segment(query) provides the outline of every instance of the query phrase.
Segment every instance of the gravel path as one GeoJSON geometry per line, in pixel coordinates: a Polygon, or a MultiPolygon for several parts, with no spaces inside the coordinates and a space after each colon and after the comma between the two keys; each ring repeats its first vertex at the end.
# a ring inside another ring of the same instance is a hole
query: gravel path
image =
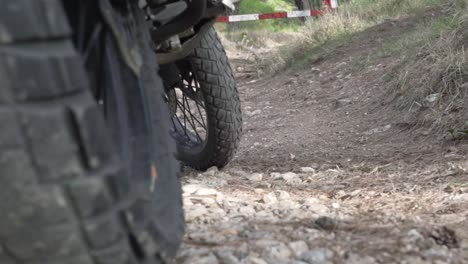
{"type": "Polygon", "coordinates": [[[370,54],[378,51],[382,44],[415,27],[417,23],[409,17],[398,21],[388,21],[355,36],[345,45],[298,73],[282,73],[270,78],[246,81],[239,86],[244,116],[244,134],[238,155],[228,167],[221,171],[214,169],[202,173],[186,170],[183,179],[187,234],[176,263],[197,264],[235,263],[256,264],[358,263],[468,263],[468,140],[430,133],[426,127],[416,127],[404,118],[408,111],[383,105],[388,99],[388,91],[383,78],[398,62],[398,58],[386,57],[372,62],[370,54]]]}
{"type": "Polygon", "coordinates": [[[297,172],[263,174],[246,172],[234,169],[219,172],[214,168],[202,174],[188,171],[184,186],[184,201],[188,226],[185,242],[179,254],[178,263],[247,263],[252,264],[275,263],[295,264],[306,263],[468,263],[468,221],[468,187],[461,187],[459,181],[468,168],[468,164],[452,163],[442,167],[433,167],[407,173],[380,168],[367,172],[355,168],[351,171],[338,169],[316,170],[308,166],[297,172]],[[418,180],[419,185],[404,178],[412,177],[416,173],[426,178],[418,180]],[[437,183],[441,178],[450,183],[437,183]],[[376,177],[381,180],[370,184],[376,177]],[[425,179],[427,184],[420,185],[425,179]]]}

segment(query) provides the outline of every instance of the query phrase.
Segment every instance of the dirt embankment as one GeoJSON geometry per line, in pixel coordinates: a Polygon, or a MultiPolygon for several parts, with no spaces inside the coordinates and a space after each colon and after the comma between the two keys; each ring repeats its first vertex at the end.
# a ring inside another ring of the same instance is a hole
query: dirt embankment
{"type": "Polygon", "coordinates": [[[187,171],[184,180],[184,199],[188,224],[188,233],[178,260],[181,263],[370,263],[468,263],[468,142],[462,138],[455,139],[449,134],[432,134],[424,127],[415,127],[405,121],[406,110],[392,107],[389,103],[388,86],[383,78],[399,62],[399,58],[387,57],[361,65],[355,62],[364,60],[386,42],[403,34],[417,25],[417,20],[409,18],[389,21],[358,34],[332,54],[325,56],[301,72],[280,74],[269,79],[252,79],[242,82],[239,88],[242,98],[245,124],[244,135],[240,150],[234,161],[223,171],[211,170],[203,174],[187,171]]]}

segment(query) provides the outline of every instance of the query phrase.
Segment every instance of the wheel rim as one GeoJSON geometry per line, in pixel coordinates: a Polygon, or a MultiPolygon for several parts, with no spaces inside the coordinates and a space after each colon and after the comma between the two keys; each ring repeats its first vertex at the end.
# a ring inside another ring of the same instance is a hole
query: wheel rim
{"type": "Polygon", "coordinates": [[[179,146],[183,148],[188,152],[198,152],[203,149],[208,138],[208,121],[203,92],[194,72],[191,63],[177,64],[180,71],[180,79],[178,83],[173,86],[170,90],[166,92],[166,97],[171,113],[172,126],[171,133],[173,137],[177,142],[179,146]]]}

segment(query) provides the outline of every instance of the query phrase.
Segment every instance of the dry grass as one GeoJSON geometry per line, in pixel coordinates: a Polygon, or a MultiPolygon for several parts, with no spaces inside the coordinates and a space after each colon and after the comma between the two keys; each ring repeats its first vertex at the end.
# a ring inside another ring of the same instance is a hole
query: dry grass
{"type": "Polygon", "coordinates": [[[378,24],[389,18],[395,19],[410,15],[415,15],[435,6],[440,6],[446,2],[439,0],[390,0],[382,1],[360,0],[352,0],[340,7],[339,11],[333,11],[321,17],[308,20],[304,26],[299,29],[300,38],[295,40],[261,58],[259,63],[260,71],[269,74],[273,74],[283,70],[291,68],[294,69],[301,68],[320,57],[332,51],[335,47],[345,43],[354,33],[359,32],[378,24]]]}
{"type": "Polygon", "coordinates": [[[426,27],[427,34],[421,34],[421,29],[412,43],[426,43],[410,56],[406,56],[395,72],[397,78],[387,83],[394,98],[392,105],[407,110],[405,121],[418,126],[425,126],[432,132],[438,134],[442,133],[462,131],[467,129],[468,89],[468,27],[467,5],[452,4],[448,13],[449,20],[443,20],[426,27]],[[437,31],[439,26],[446,30],[437,31]],[[430,34],[436,32],[436,35],[430,34]]]}

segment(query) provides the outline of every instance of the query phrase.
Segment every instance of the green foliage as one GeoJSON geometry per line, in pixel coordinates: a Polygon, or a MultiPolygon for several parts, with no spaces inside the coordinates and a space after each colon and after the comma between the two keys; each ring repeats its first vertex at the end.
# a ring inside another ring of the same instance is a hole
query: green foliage
{"type": "MultiPolygon", "coordinates": [[[[339,11],[330,13],[316,19],[310,19],[298,30],[301,34],[302,40],[287,46],[287,47],[280,50],[272,57],[276,62],[280,56],[283,66],[277,64],[276,70],[281,70],[285,68],[291,68],[295,69],[330,52],[330,47],[336,47],[346,43],[351,36],[356,33],[383,22],[387,19],[394,19],[411,15],[419,15],[426,10],[436,7],[435,11],[448,3],[442,0],[351,0],[345,1],[341,0],[339,11]]],[[[444,17],[444,20],[439,21],[433,25],[404,35],[400,38],[396,38],[394,42],[389,43],[385,43],[383,48],[372,56],[379,57],[390,56],[404,49],[411,50],[411,47],[416,47],[424,45],[424,41],[436,38],[440,32],[456,26],[461,20],[454,18],[453,19],[444,17]]],[[[459,5],[466,4],[466,0],[450,0],[459,5]]],[[[266,63],[271,63],[266,59],[266,63]]]]}
{"type": "Polygon", "coordinates": [[[292,10],[294,6],[289,2],[284,0],[243,0],[240,4],[239,9],[239,13],[241,14],[260,13],[265,13],[279,11],[288,11],[292,10]]]}

